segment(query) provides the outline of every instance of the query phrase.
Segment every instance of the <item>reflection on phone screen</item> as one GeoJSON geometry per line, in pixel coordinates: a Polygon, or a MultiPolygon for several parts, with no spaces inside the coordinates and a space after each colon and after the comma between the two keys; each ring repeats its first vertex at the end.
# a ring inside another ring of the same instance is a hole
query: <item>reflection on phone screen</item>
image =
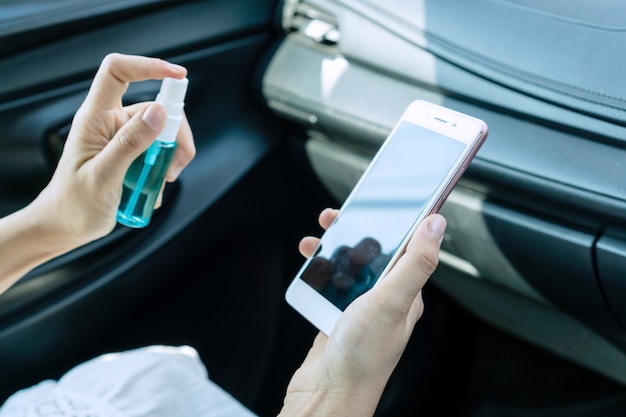
{"type": "Polygon", "coordinates": [[[387,265],[404,240],[407,234],[425,209],[428,202],[445,179],[450,170],[461,156],[466,145],[461,142],[403,120],[386,144],[383,152],[379,154],[376,160],[344,206],[339,216],[323,237],[320,250],[308,263],[301,276],[303,280],[341,310],[359,296],[371,288],[385,271],[387,265]]]}

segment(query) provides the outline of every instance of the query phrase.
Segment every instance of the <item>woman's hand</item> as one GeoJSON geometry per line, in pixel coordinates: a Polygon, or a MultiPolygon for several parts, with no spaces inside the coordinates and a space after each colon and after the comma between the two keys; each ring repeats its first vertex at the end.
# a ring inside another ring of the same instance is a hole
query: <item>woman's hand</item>
{"type": "MultiPolygon", "coordinates": [[[[343,312],[330,337],[320,333],[317,337],[303,364],[294,375],[290,383],[281,415],[346,415],[365,416],[373,414],[387,382],[402,354],[424,307],[421,294],[422,288],[438,264],[438,252],[446,225],[445,219],[439,215],[431,215],[423,221],[413,235],[404,253],[386,276],[373,288],[358,298],[343,312]]],[[[308,237],[301,241],[300,250],[304,256],[311,256],[317,245],[319,239],[308,237]]],[[[328,209],[321,213],[319,220],[322,227],[327,228],[337,215],[337,211],[328,209]]]]}
{"type": "MultiPolygon", "coordinates": [[[[122,108],[122,97],[131,82],[153,79],[159,80],[166,77],[183,78],[187,73],[185,68],[154,58],[111,54],[104,59],[95,77],[87,98],[75,115],[64,151],[51,181],[34,203],[39,216],[44,216],[50,226],[54,226],[59,234],[60,242],[73,247],[79,246],[108,234],[115,227],[115,216],[121,197],[123,179],[132,161],[145,151],[158,135],[164,126],[166,115],[162,107],[154,103],[141,103],[122,108]]],[[[194,157],[195,151],[192,134],[187,119],[183,118],[177,139],[177,148],[166,176],[167,181],[174,181],[180,172],[194,157]]]]}
{"type": "MultiPolygon", "coordinates": [[[[114,228],[117,209],[121,198],[123,179],[133,160],[148,148],[164,127],[166,117],[165,110],[155,103],[142,103],[123,108],[121,99],[130,82],[169,77],[181,79],[187,75],[186,68],[155,58],[111,54],[104,59],[95,77],[86,99],[75,115],[64,150],[51,181],[35,200],[25,208],[0,219],[0,294],[23,275],[38,265],[107,234],[114,228]]],[[[177,149],[165,178],[172,182],[196,154],[189,124],[184,117],[177,138],[177,149]]]]}

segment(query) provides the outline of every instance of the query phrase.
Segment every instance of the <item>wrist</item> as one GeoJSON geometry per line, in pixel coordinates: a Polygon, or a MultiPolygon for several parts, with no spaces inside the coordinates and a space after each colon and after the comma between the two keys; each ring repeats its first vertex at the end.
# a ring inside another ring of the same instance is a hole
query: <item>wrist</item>
{"type": "Polygon", "coordinates": [[[68,187],[62,186],[54,178],[49,184],[25,210],[29,211],[34,223],[32,226],[37,229],[38,233],[46,240],[57,256],[75,249],[103,236],[112,230],[115,224],[114,215],[110,213],[110,207],[106,206],[104,208],[87,193],[82,197],[78,187],[68,191],[68,187]],[[104,214],[99,212],[104,210],[104,214]]]}
{"type": "Polygon", "coordinates": [[[43,193],[30,204],[15,214],[19,216],[24,230],[24,234],[31,242],[32,251],[33,255],[38,254],[43,258],[48,260],[61,255],[81,246],[80,239],[73,235],[72,231],[58,218],[60,213],[64,210],[63,207],[57,207],[49,201],[43,193]]]}
{"type": "Polygon", "coordinates": [[[314,392],[300,393],[290,393],[285,399],[284,405],[278,417],[313,417],[318,416],[322,417],[343,415],[348,416],[352,415],[361,417],[374,415],[379,401],[382,395],[383,389],[362,384],[358,386],[340,386],[336,384],[331,387],[322,388],[314,392]]]}

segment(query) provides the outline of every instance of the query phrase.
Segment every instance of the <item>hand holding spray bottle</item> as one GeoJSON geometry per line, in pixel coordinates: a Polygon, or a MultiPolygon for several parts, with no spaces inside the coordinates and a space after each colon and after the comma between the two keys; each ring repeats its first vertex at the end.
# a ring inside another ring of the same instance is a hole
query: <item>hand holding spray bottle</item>
{"type": "Polygon", "coordinates": [[[165,78],[162,82],[160,90],[155,101],[166,109],[167,119],[165,126],[160,134],[150,147],[132,163],[124,179],[122,198],[117,214],[117,221],[121,224],[131,227],[140,228],[147,226],[150,221],[156,201],[162,186],[164,178],[176,148],[176,139],[182,118],[182,112],[184,105],[184,100],[188,84],[188,79],[165,78]]]}

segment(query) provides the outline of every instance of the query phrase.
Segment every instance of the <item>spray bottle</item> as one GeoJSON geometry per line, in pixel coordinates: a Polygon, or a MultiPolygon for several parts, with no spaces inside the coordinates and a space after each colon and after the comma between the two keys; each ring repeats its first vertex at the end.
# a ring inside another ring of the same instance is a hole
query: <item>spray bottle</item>
{"type": "Polygon", "coordinates": [[[165,78],[162,82],[159,94],[157,95],[156,102],[165,108],[167,115],[167,120],[164,128],[158,137],[149,148],[132,163],[124,179],[122,196],[117,215],[117,221],[121,224],[131,227],[140,228],[147,226],[151,218],[156,200],[163,184],[165,174],[169,166],[176,147],[176,138],[182,118],[182,113],[188,82],[187,78],[181,79],[165,78]]]}

